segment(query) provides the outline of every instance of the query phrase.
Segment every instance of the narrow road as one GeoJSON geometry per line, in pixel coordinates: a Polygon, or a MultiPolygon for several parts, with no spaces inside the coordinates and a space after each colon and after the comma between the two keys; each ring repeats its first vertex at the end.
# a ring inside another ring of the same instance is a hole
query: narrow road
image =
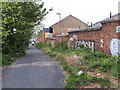
{"type": "Polygon", "coordinates": [[[44,55],[41,51],[35,48],[33,48],[28,50],[26,55],[24,57],[20,58],[14,63],[3,71],[2,82],[2,87],[5,88],[62,88],[64,87],[64,83],[63,81],[65,77],[63,73],[63,71],[60,67],[59,69],[59,63],[58,63],[54,61],[52,60],[54,59],[49,58],[49,56],[48,55],[44,55]]]}

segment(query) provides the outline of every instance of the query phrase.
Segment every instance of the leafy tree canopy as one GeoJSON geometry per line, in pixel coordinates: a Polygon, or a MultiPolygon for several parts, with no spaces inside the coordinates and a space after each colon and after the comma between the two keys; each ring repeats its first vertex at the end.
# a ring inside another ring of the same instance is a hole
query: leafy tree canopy
{"type": "Polygon", "coordinates": [[[40,23],[43,19],[52,9],[46,10],[48,9],[44,8],[44,4],[41,0],[41,4],[37,4],[34,2],[2,2],[2,43],[3,53],[8,54],[13,54],[18,53],[16,54],[23,53],[25,52],[25,48],[28,46],[29,42],[29,40],[31,37],[34,26],[39,25],[40,23]],[[13,28],[16,28],[17,30],[17,32],[15,32],[14,33],[13,28]]]}

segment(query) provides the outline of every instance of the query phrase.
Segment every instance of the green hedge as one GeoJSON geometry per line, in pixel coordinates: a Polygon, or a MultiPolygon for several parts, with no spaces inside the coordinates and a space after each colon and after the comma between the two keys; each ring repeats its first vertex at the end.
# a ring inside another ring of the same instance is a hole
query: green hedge
{"type": "Polygon", "coordinates": [[[9,55],[3,54],[2,55],[2,66],[4,66],[12,64],[13,61],[14,63],[15,59],[15,58],[9,55]]]}

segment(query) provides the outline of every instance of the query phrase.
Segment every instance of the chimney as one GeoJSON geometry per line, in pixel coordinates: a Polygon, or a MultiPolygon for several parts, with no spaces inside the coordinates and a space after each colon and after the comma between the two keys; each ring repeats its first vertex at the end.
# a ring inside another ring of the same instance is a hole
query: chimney
{"type": "Polygon", "coordinates": [[[91,21],[91,28],[93,24],[91,21]]]}
{"type": "Polygon", "coordinates": [[[110,20],[112,17],[112,13],[110,11],[110,20]]]}

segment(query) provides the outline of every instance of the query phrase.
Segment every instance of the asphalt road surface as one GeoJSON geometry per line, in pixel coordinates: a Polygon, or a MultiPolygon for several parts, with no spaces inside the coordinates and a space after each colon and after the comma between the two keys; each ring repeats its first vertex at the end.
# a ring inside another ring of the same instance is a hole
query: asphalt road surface
{"type": "Polygon", "coordinates": [[[59,67],[59,63],[56,62],[47,55],[45,55],[39,50],[35,48],[32,48],[28,50],[26,55],[25,56],[18,59],[17,60],[17,61],[7,68],[3,70],[2,77],[2,88],[62,88],[64,87],[64,83],[63,81],[65,77],[63,72],[65,72],[60,68],[59,67]]]}

